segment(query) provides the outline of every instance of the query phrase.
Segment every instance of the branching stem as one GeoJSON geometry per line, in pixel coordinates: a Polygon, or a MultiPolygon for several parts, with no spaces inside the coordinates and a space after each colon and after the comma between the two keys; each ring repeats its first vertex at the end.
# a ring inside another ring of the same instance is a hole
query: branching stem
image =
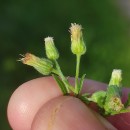
{"type": "Polygon", "coordinates": [[[74,89],[69,83],[63,74],[57,61],[55,59],[56,68],[58,72],[58,74],[61,78],[66,87],[68,93],[70,93],[70,88],[73,93],[74,91],[74,89]]]}

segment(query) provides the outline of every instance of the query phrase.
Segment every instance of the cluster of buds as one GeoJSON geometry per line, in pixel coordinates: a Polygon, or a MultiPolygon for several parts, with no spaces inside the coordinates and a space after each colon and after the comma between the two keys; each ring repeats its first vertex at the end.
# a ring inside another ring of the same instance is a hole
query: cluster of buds
{"type": "Polygon", "coordinates": [[[106,112],[106,113],[110,114],[115,113],[117,113],[124,109],[124,106],[121,100],[121,94],[122,96],[121,89],[122,73],[123,72],[119,69],[114,69],[112,73],[111,77],[107,90],[106,97],[106,101],[104,107],[104,108],[106,112]]]}
{"type": "Polygon", "coordinates": [[[80,99],[87,104],[91,102],[95,102],[99,107],[101,111],[102,109],[102,114],[107,115],[112,115],[122,113],[130,112],[130,109],[127,109],[130,104],[130,94],[127,101],[124,105],[121,100],[122,93],[121,89],[122,71],[118,69],[114,69],[112,73],[110,81],[106,91],[101,90],[101,91],[94,92],[93,94],[87,94],[89,93],[82,94],[80,93],[82,89],[83,85],[83,82],[85,78],[85,73],[81,78],[77,77],[79,76],[79,71],[80,61],[81,55],[85,54],[86,50],[86,46],[84,41],[83,38],[82,30],[82,26],[74,23],[75,24],[71,24],[70,30],[71,36],[71,49],[72,53],[76,55],[77,59],[76,70],[75,82],[75,86],[73,86],[69,83],[67,79],[63,74],[57,61],[59,57],[59,53],[56,47],[55,46],[54,41],[52,37],[48,37],[44,39],[45,43],[46,58],[40,58],[30,53],[26,53],[24,56],[23,54],[20,60],[24,64],[26,64],[33,67],[39,72],[44,75],[47,75],[52,74],[52,75],[57,82],[64,96],[65,95],[71,95],[75,96],[80,99]]]}
{"type": "Polygon", "coordinates": [[[87,99],[89,99],[89,101],[93,101],[93,102],[97,103],[97,104],[100,108],[101,109],[105,112],[105,115],[113,115],[115,114],[128,112],[128,111],[125,107],[121,100],[121,94],[122,96],[121,88],[120,83],[121,85],[122,75],[122,71],[119,69],[114,69],[111,76],[110,82],[108,86],[107,91],[100,91],[93,93],[91,97],[87,99]]]}
{"type": "Polygon", "coordinates": [[[44,75],[48,75],[55,71],[54,66],[53,60],[57,60],[59,58],[59,54],[57,49],[54,44],[53,38],[52,37],[49,37],[45,38],[45,46],[46,54],[47,58],[40,58],[30,53],[26,53],[25,55],[20,55],[23,57],[18,61],[22,61],[22,63],[33,67],[40,73],[44,75]]]}

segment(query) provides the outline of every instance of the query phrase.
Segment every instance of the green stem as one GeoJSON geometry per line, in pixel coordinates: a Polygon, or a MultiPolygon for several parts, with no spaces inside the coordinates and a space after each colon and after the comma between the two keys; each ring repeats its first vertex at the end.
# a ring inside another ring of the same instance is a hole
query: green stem
{"type": "Polygon", "coordinates": [[[76,55],[76,70],[75,83],[75,93],[78,94],[78,88],[79,90],[78,86],[79,87],[78,81],[79,75],[80,61],[81,55],[76,55]]]}
{"type": "MultiPolygon", "coordinates": [[[[57,61],[55,60],[56,67],[58,72],[58,74],[61,78],[66,87],[68,94],[70,92],[69,88],[73,88],[71,86],[68,82],[64,75],[63,74],[57,61]]],[[[72,89],[70,90],[74,91],[72,89]]]]}
{"type": "Polygon", "coordinates": [[[58,71],[55,69],[54,70],[53,68],[52,73],[59,75],[58,71]]]}

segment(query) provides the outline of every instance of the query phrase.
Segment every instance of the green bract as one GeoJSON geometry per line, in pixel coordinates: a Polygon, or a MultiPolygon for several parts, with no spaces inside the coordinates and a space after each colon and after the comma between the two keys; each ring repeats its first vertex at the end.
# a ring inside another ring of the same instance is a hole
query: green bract
{"type": "Polygon", "coordinates": [[[85,54],[86,50],[86,46],[84,42],[83,37],[82,29],[81,25],[74,23],[75,24],[71,24],[70,30],[71,36],[71,49],[72,53],[76,55],[76,67],[75,82],[75,86],[73,86],[69,83],[67,78],[63,74],[59,64],[58,65],[57,59],[59,58],[59,54],[57,48],[56,48],[52,37],[49,37],[45,38],[45,49],[47,58],[41,58],[37,57],[34,55],[29,53],[25,54],[20,60],[21,61],[25,64],[32,66],[39,72],[44,75],[48,75],[51,74],[54,78],[59,86],[63,94],[63,95],[67,95],[74,96],[78,98],[86,104],[88,104],[92,102],[96,103],[102,115],[114,115],[116,114],[130,112],[129,105],[130,107],[130,95],[129,93],[128,99],[125,104],[123,104],[121,99],[122,95],[122,88],[121,84],[122,78],[122,71],[119,69],[114,69],[112,73],[110,81],[106,91],[102,91],[102,90],[95,92],[92,94],[86,93],[82,94],[81,92],[83,85],[83,84],[85,77],[85,73],[80,79],[79,76],[80,60],[82,55],[85,54]]]}

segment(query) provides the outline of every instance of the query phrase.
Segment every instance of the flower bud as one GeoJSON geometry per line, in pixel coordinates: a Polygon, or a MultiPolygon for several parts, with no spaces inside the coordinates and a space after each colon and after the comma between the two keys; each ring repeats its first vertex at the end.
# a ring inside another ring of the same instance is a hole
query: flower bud
{"type": "Polygon", "coordinates": [[[118,85],[116,86],[120,87],[120,85],[122,78],[122,70],[118,69],[114,69],[112,73],[111,78],[109,85],[118,85]]]}
{"type": "Polygon", "coordinates": [[[23,56],[24,57],[19,60],[22,61],[23,64],[26,64],[33,67],[39,72],[44,75],[47,75],[51,73],[53,68],[53,64],[50,60],[43,58],[36,57],[35,55],[28,53],[27,53],[23,56]]]}
{"type": "Polygon", "coordinates": [[[72,23],[70,28],[71,38],[71,50],[73,54],[79,55],[83,55],[86,51],[86,47],[83,39],[82,32],[82,26],[75,23],[74,24],[72,23]]]}
{"type": "Polygon", "coordinates": [[[52,60],[57,60],[59,58],[59,54],[57,49],[54,44],[53,38],[52,37],[49,37],[45,38],[45,48],[47,57],[52,60]]]}

